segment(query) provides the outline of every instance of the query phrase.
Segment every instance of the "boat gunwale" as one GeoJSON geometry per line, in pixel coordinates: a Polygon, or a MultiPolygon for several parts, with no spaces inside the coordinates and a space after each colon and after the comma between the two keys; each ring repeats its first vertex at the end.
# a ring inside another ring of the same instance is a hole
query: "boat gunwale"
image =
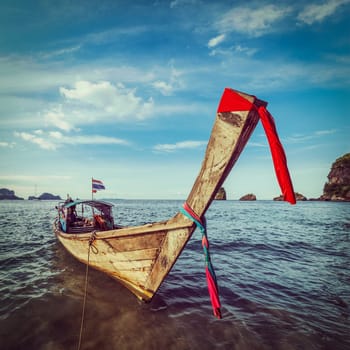
{"type": "Polygon", "coordinates": [[[126,237],[131,236],[135,237],[158,232],[166,232],[173,231],[181,229],[189,229],[195,225],[190,219],[184,218],[187,221],[178,222],[174,222],[168,223],[171,220],[152,223],[147,224],[138,226],[129,226],[121,228],[117,228],[110,230],[105,231],[95,230],[90,231],[92,232],[76,233],[68,233],[64,232],[59,228],[57,220],[53,224],[55,233],[65,239],[72,240],[88,241],[91,237],[94,232],[94,239],[105,239],[122,238],[126,237]]]}

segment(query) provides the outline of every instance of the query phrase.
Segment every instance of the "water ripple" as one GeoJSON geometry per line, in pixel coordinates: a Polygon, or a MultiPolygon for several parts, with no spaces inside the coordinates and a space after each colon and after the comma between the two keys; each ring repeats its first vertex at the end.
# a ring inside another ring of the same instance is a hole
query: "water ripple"
{"type": "MultiPolygon", "coordinates": [[[[349,204],[339,203],[303,202],[291,207],[284,203],[268,201],[246,202],[227,201],[213,203],[207,213],[208,233],[213,263],[217,275],[224,319],[219,322],[213,317],[206,284],[204,259],[200,232],[196,231],[151,304],[140,304],[132,294],[119,284],[97,271],[90,270],[85,335],[86,348],[131,349],[157,348],[182,349],[282,349],[350,349],[350,225],[349,204]]],[[[54,202],[23,201],[19,202],[3,201],[0,205],[0,299],[0,323],[2,349],[61,349],[75,347],[85,282],[85,267],[70,256],[56,240],[51,227],[55,215],[54,202]]],[[[115,221],[126,226],[167,219],[175,214],[181,206],[182,201],[123,201],[116,201],[115,221]]]]}

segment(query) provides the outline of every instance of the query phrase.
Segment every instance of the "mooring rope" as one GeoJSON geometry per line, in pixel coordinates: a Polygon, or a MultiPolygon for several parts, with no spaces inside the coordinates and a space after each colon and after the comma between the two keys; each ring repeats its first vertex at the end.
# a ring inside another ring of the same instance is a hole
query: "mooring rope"
{"type": "Polygon", "coordinates": [[[90,237],[89,241],[88,256],[86,268],[85,279],[84,295],[83,302],[80,331],[79,336],[78,350],[80,350],[82,341],[83,328],[85,315],[85,311],[87,295],[88,279],[89,266],[90,256],[91,247],[93,246],[93,243],[96,238],[96,231],[93,231],[90,237]]]}

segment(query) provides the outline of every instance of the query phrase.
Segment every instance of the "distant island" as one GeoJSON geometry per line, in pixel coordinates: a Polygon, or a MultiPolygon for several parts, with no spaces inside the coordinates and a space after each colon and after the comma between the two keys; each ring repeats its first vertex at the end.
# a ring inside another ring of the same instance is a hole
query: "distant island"
{"type": "Polygon", "coordinates": [[[40,197],[30,196],[29,195],[28,200],[62,200],[60,196],[59,195],[55,195],[48,193],[44,193],[39,196],[40,197]]]}
{"type": "Polygon", "coordinates": [[[226,192],[224,188],[225,187],[221,187],[216,194],[214,199],[217,200],[225,200],[227,199],[226,194],[226,192]]]}
{"type": "MultiPolygon", "coordinates": [[[[305,201],[308,199],[305,196],[297,192],[295,192],[295,196],[297,201],[305,201]]],[[[283,195],[281,195],[272,199],[275,201],[283,201],[284,199],[283,195]]]]}
{"type": "Polygon", "coordinates": [[[23,198],[19,197],[16,196],[14,191],[5,188],[1,188],[0,191],[0,200],[23,200],[23,198]]]}
{"type": "MultiPolygon", "coordinates": [[[[324,186],[322,195],[318,198],[312,198],[308,199],[302,194],[295,192],[297,202],[298,201],[343,201],[350,202],[350,152],[336,159],[336,160],[332,165],[329,173],[327,177],[328,179],[324,186]]],[[[23,198],[16,196],[14,191],[4,188],[0,188],[0,200],[23,200],[23,198]]],[[[49,193],[43,193],[38,197],[29,195],[28,200],[62,200],[60,196],[49,193]]],[[[214,200],[226,200],[227,198],[225,188],[221,187],[216,194],[214,200]]],[[[243,201],[254,201],[257,199],[255,195],[250,193],[243,196],[238,200],[243,201]]],[[[280,196],[273,198],[274,201],[282,201],[284,196],[280,195],[280,196]]]]}
{"type": "MultiPolygon", "coordinates": [[[[5,188],[1,188],[0,191],[0,200],[23,200],[25,199],[17,196],[16,196],[14,191],[5,188]]],[[[49,193],[44,193],[39,196],[40,197],[30,196],[29,195],[28,200],[62,200],[60,196],[56,195],[53,195],[49,193]]]]}
{"type": "Polygon", "coordinates": [[[255,197],[257,196],[251,193],[249,194],[247,194],[243,196],[238,200],[243,201],[256,201],[257,198],[255,197]]]}

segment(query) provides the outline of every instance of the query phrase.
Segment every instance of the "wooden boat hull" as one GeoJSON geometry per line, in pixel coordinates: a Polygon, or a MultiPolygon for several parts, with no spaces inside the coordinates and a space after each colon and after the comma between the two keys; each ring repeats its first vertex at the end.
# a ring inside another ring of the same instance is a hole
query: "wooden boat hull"
{"type": "Polygon", "coordinates": [[[140,299],[148,301],[154,296],[161,283],[172,267],[191,235],[195,227],[191,221],[184,217],[178,217],[165,222],[106,231],[95,231],[91,233],[77,234],[65,233],[61,231],[57,222],[54,223],[54,230],[58,239],[71,254],[80,261],[91,266],[116,279],[123,284],[140,299]],[[90,240],[93,236],[93,241],[90,248],[90,240]]]}

